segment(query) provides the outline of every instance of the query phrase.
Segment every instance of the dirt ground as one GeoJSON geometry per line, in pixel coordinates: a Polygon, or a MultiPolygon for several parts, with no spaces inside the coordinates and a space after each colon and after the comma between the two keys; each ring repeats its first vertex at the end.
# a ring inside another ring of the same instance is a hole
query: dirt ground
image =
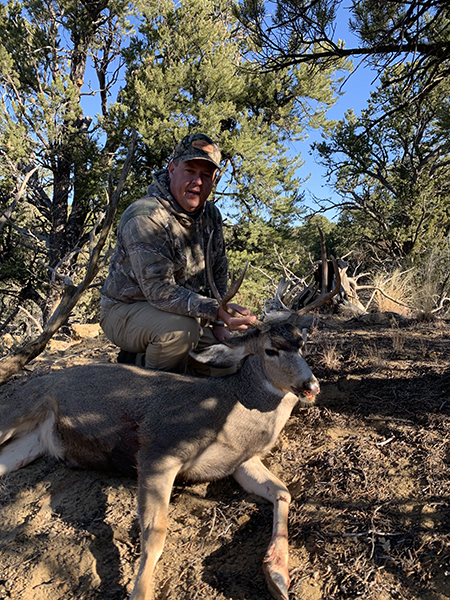
{"type": "MultiPolygon", "coordinates": [[[[265,463],[288,485],[293,497],[290,515],[290,599],[307,600],[375,599],[450,600],[450,322],[401,324],[388,316],[378,322],[326,320],[311,332],[306,358],[323,387],[315,408],[297,408],[265,463]]],[[[139,558],[139,534],[135,508],[136,480],[101,473],[71,469],[53,459],[41,459],[21,471],[9,475],[0,482],[0,598],[31,600],[120,600],[130,593],[139,558]]],[[[156,572],[156,600],[270,600],[260,566],[271,535],[272,509],[265,501],[247,495],[231,478],[210,484],[176,484],[171,501],[168,538],[156,572]]],[[[5,386],[10,389],[23,379],[74,364],[115,361],[117,350],[103,337],[78,341],[63,337],[5,386]]]]}

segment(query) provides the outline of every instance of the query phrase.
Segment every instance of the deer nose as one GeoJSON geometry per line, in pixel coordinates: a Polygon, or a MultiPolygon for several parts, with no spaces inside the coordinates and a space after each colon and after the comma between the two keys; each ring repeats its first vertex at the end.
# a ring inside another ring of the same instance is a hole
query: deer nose
{"type": "Polygon", "coordinates": [[[313,376],[312,378],[303,382],[300,386],[291,388],[294,394],[305,397],[310,399],[314,398],[320,391],[320,387],[317,379],[313,376]]]}
{"type": "Polygon", "coordinates": [[[315,396],[316,395],[320,392],[320,386],[316,378],[314,377],[314,378],[309,380],[305,382],[303,387],[304,387],[305,392],[315,396]]]}

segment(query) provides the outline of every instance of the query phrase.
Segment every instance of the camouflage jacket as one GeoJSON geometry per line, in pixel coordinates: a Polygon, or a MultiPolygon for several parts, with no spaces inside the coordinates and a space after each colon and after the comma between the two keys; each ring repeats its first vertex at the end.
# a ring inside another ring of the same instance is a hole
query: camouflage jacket
{"type": "Polygon", "coordinates": [[[211,320],[216,318],[218,302],[211,298],[205,270],[205,252],[210,233],[214,231],[212,258],[214,279],[220,294],[224,295],[227,284],[227,264],[220,211],[211,202],[206,202],[201,213],[194,218],[181,209],[169,192],[169,179],[167,169],[154,174],[154,183],[147,189],[147,196],[132,203],[123,214],[118,227],[117,242],[110,264],[109,273],[102,289],[101,306],[107,309],[117,302],[129,303],[147,301],[160,310],[178,314],[211,320]]]}

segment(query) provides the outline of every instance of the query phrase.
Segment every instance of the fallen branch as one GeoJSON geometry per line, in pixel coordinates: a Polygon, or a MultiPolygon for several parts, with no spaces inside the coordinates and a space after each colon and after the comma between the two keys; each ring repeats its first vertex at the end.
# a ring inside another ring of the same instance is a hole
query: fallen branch
{"type": "Polygon", "coordinates": [[[365,308],[365,311],[367,311],[377,291],[381,293],[384,297],[393,302],[410,310],[415,310],[415,308],[400,301],[390,296],[386,293],[378,286],[367,285],[358,286],[358,291],[364,289],[373,290],[373,294],[371,295],[370,299],[365,308]]]}
{"type": "Polygon", "coordinates": [[[29,319],[33,322],[40,333],[44,332],[43,331],[42,327],[38,321],[32,316],[30,312],[20,305],[17,308],[26,314],[29,319]]]}

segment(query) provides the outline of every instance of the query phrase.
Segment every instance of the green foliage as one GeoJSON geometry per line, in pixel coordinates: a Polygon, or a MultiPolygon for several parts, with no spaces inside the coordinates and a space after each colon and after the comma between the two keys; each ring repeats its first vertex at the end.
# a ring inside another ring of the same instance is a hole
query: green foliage
{"type": "Polygon", "coordinates": [[[299,236],[303,244],[312,258],[312,260],[318,260],[321,256],[320,238],[318,232],[319,226],[324,236],[325,244],[328,256],[332,255],[338,258],[347,252],[348,248],[346,242],[342,237],[342,232],[338,225],[334,222],[328,220],[325,216],[318,214],[308,218],[303,226],[299,228],[299,236]]]}
{"type": "MultiPolygon", "coordinates": [[[[8,280],[15,264],[10,261],[10,244],[14,242],[18,258],[16,277],[33,287],[35,294],[52,294],[47,267],[58,270],[59,274],[71,276],[80,250],[88,238],[88,232],[97,219],[99,210],[105,203],[105,188],[108,171],[115,168],[114,153],[123,140],[108,143],[108,130],[92,117],[85,117],[83,110],[84,96],[94,97],[95,92],[83,83],[89,59],[97,66],[97,88],[101,88],[100,96],[106,96],[116,77],[112,66],[126,30],[123,19],[127,6],[120,2],[99,4],[58,1],[45,2],[41,0],[10,1],[0,5],[0,85],[3,101],[0,107],[0,209],[9,211],[14,227],[1,225],[0,237],[2,268],[1,281],[8,280]],[[32,176],[23,190],[24,182],[32,170],[32,176]]],[[[103,107],[103,122],[107,125],[108,107],[103,107]]]]}
{"type": "Polygon", "coordinates": [[[415,263],[429,247],[439,247],[450,231],[450,142],[448,126],[449,96],[449,84],[446,80],[432,92],[423,97],[420,93],[426,83],[418,80],[410,91],[411,97],[406,99],[400,86],[386,85],[392,78],[392,73],[388,73],[378,90],[372,93],[368,107],[359,118],[350,111],[334,128],[329,140],[316,145],[321,162],[326,166],[330,180],[342,201],[333,204],[340,214],[340,223],[353,244],[365,244],[370,250],[372,256],[382,260],[400,260],[406,257],[415,263]],[[380,114],[380,107],[390,106],[391,115],[374,121],[375,116],[380,114]]]}
{"type": "MultiPolygon", "coordinates": [[[[418,76],[428,76],[428,85],[424,93],[432,90],[444,78],[448,76],[448,62],[450,58],[450,5],[442,0],[390,0],[384,3],[377,0],[366,0],[354,1],[345,7],[340,0],[278,0],[274,2],[261,0],[240,0],[237,11],[237,15],[258,45],[258,59],[268,68],[275,71],[298,64],[307,64],[318,70],[339,64],[345,58],[357,58],[359,67],[362,61],[369,62],[381,75],[388,66],[405,64],[409,60],[408,68],[402,76],[406,91],[418,76]],[[340,38],[343,32],[342,21],[348,17],[348,26],[353,35],[348,43],[340,38]]],[[[395,77],[392,81],[398,83],[395,77]]]]}
{"type": "Polygon", "coordinates": [[[4,102],[0,107],[0,209],[11,214],[9,223],[0,220],[0,280],[6,287],[9,281],[21,282],[46,304],[43,321],[50,315],[54,293],[64,276],[75,280],[86,254],[82,251],[105,203],[108,174],[120,172],[131,126],[142,135],[139,150],[122,201],[122,208],[144,193],[154,170],[165,165],[182,135],[195,130],[204,130],[217,140],[223,149],[223,167],[215,198],[225,215],[243,236],[254,228],[247,251],[251,255],[254,235],[262,248],[265,235],[281,247],[291,242],[302,211],[297,171],[302,159],[292,153],[292,143],[301,137],[306,127],[324,127],[326,109],[333,103],[339,83],[332,68],[313,78],[307,67],[286,68],[277,73],[260,72],[254,59],[256,47],[233,15],[231,3],[220,0],[187,0],[181,4],[168,0],[145,0],[131,6],[119,0],[102,3],[81,3],[71,0],[10,0],[0,6],[0,86],[4,102]],[[131,16],[138,32],[127,21],[131,16]]]}
{"type": "Polygon", "coordinates": [[[239,293],[239,300],[258,314],[262,312],[265,301],[274,296],[279,281],[291,272],[300,277],[309,272],[312,263],[321,257],[320,243],[317,226],[321,228],[325,236],[328,256],[338,250],[339,239],[336,224],[327,220],[323,215],[312,216],[304,225],[290,227],[286,221],[273,219],[265,220],[260,218],[244,219],[232,227],[225,228],[225,235],[230,266],[236,272],[241,270],[248,260],[250,265],[245,279],[239,293]]]}
{"type": "Polygon", "coordinates": [[[127,86],[121,97],[121,115],[142,134],[145,143],[136,162],[135,181],[143,193],[153,170],[166,164],[177,142],[188,132],[202,129],[217,140],[221,147],[223,155],[223,168],[217,195],[221,206],[231,218],[239,220],[243,211],[249,218],[256,210],[260,215],[293,210],[300,199],[298,191],[301,183],[295,173],[302,160],[291,153],[292,142],[300,138],[306,126],[317,127],[324,123],[324,111],[333,103],[338,81],[333,81],[331,70],[312,81],[306,68],[287,69],[276,74],[256,71],[252,59],[253,46],[232,14],[229,2],[191,0],[178,4],[166,0],[162,2],[147,2],[141,7],[143,18],[139,36],[134,39],[125,54],[127,61],[127,86]]]}

